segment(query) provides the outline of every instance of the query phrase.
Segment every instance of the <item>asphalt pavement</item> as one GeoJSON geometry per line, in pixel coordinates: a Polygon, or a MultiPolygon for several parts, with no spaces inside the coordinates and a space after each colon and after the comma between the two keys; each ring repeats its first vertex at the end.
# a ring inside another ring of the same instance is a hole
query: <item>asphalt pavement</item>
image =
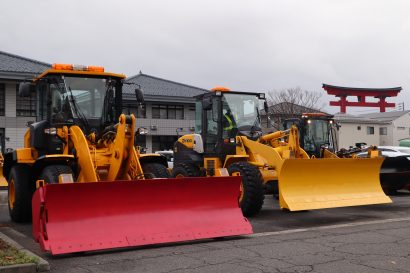
{"type": "Polygon", "coordinates": [[[280,210],[275,199],[267,195],[262,212],[257,216],[250,219],[255,232],[254,235],[224,239],[146,247],[142,247],[86,253],[53,257],[40,251],[39,247],[31,238],[31,225],[13,224],[8,217],[5,192],[0,192],[0,230],[26,248],[47,260],[50,264],[52,272],[196,272],[369,272],[410,272],[410,193],[402,192],[397,196],[392,197],[394,204],[377,205],[298,212],[284,212],[280,210]]]}

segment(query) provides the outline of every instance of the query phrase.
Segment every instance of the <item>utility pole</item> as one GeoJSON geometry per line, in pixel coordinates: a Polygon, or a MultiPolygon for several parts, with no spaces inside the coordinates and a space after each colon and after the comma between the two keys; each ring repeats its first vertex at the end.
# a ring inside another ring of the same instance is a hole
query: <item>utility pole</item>
{"type": "Polygon", "coordinates": [[[405,111],[404,104],[404,102],[399,103],[397,104],[398,108],[398,111],[405,111]]]}

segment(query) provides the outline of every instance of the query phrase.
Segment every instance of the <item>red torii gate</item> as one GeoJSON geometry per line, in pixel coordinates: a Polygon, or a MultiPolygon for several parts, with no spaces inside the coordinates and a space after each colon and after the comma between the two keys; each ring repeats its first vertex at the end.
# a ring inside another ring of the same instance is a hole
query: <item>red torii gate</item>
{"type": "Polygon", "coordinates": [[[387,107],[395,107],[395,103],[389,103],[384,100],[388,97],[393,97],[397,96],[402,89],[401,87],[387,88],[363,88],[343,87],[323,84],[323,89],[325,89],[329,95],[334,95],[341,99],[337,101],[330,101],[330,106],[340,106],[340,113],[346,113],[347,106],[364,107],[379,107],[381,112],[385,112],[387,107]],[[351,102],[347,101],[347,96],[357,96],[358,100],[357,102],[351,102]],[[372,97],[380,99],[378,102],[366,102],[366,97],[372,97]]]}

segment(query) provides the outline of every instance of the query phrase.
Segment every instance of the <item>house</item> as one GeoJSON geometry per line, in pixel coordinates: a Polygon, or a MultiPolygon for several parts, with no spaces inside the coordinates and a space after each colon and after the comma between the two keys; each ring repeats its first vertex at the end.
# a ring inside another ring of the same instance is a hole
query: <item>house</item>
{"type": "Polygon", "coordinates": [[[29,98],[22,98],[18,96],[18,86],[20,82],[31,79],[45,70],[52,66],[47,63],[12,54],[6,52],[0,51],[0,141],[2,153],[7,148],[14,149],[18,147],[23,147],[24,143],[23,139],[27,123],[36,120],[36,95],[34,92],[29,98]]]}
{"type": "Polygon", "coordinates": [[[392,146],[398,146],[400,140],[410,137],[410,111],[390,111],[392,112],[374,113],[358,115],[336,114],[335,119],[341,126],[339,130],[339,146],[343,148],[347,148],[356,144],[354,143],[366,143],[369,145],[392,146]]]}
{"type": "MultiPolygon", "coordinates": [[[[146,147],[149,152],[160,150],[172,149],[174,143],[180,135],[195,132],[195,101],[193,97],[208,91],[208,90],[140,73],[126,79],[123,91],[124,112],[137,114],[137,127],[145,127],[148,131],[148,135],[138,137],[138,145],[146,147]],[[139,87],[144,91],[145,103],[141,108],[136,104],[135,87],[139,87]]],[[[28,98],[22,98],[18,96],[18,86],[20,82],[31,79],[52,66],[50,64],[9,53],[0,51],[0,140],[1,150],[23,147],[24,143],[24,135],[27,129],[27,122],[35,122],[37,111],[36,104],[38,95],[34,93],[28,98]]]]}
{"type": "Polygon", "coordinates": [[[143,127],[148,129],[148,134],[144,136],[140,136],[138,140],[138,146],[146,147],[148,152],[152,152],[171,149],[179,136],[195,132],[195,96],[208,92],[208,90],[168,80],[141,73],[126,79],[126,85],[124,86],[123,97],[125,107],[125,111],[129,111],[135,114],[137,118],[137,127],[143,127]],[[144,94],[144,98],[145,102],[139,112],[136,107],[133,103],[135,100],[135,88],[140,86],[144,94]]]}
{"type": "Polygon", "coordinates": [[[381,127],[380,132],[380,145],[387,146],[398,146],[400,140],[405,139],[410,137],[410,111],[408,110],[406,111],[395,111],[380,113],[374,113],[362,115],[360,116],[374,120],[378,120],[382,122],[387,122],[388,124],[387,126],[381,127]]]}
{"type": "Polygon", "coordinates": [[[385,128],[389,123],[385,121],[381,121],[364,117],[347,114],[335,114],[334,118],[338,125],[337,136],[339,149],[353,147],[360,143],[365,143],[369,145],[380,145],[380,134],[381,128],[385,128]]]}

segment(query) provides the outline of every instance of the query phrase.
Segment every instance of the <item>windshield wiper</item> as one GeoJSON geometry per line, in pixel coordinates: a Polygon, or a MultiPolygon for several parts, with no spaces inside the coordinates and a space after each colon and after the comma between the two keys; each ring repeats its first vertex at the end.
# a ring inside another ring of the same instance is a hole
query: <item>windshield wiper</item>
{"type": "Polygon", "coordinates": [[[75,114],[84,127],[84,131],[87,135],[88,134],[88,130],[90,129],[88,121],[84,114],[80,109],[78,104],[76,101],[71,88],[72,87],[68,86],[68,89],[70,93],[70,99],[72,103],[73,109],[75,114]]]}
{"type": "Polygon", "coordinates": [[[255,126],[259,123],[261,123],[260,115],[257,107],[255,107],[255,108],[257,115],[257,120],[256,118],[252,126],[251,125],[251,129],[250,132],[252,136],[259,127],[255,126]]]}
{"type": "Polygon", "coordinates": [[[113,104],[112,100],[113,94],[113,85],[110,80],[107,84],[106,89],[105,95],[103,103],[102,111],[100,121],[101,119],[101,124],[103,127],[110,123],[114,122],[114,118],[112,117],[116,114],[113,114],[110,110],[111,105],[113,104]],[[111,114],[111,119],[110,117],[111,114]]]}

